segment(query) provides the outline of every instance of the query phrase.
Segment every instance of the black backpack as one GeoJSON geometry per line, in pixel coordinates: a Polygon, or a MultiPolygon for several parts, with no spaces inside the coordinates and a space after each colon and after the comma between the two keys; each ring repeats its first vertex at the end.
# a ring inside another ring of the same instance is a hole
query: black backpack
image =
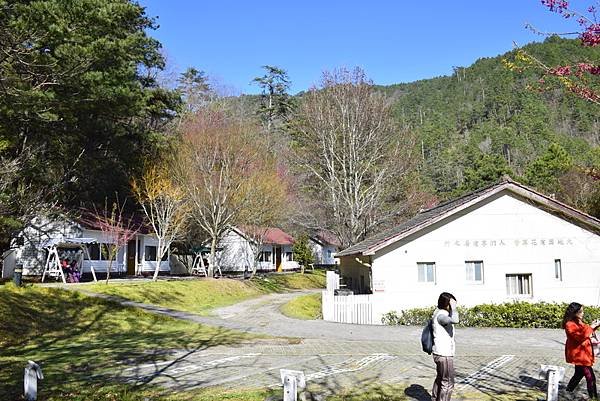
{"type": "Polygon", "coordinates": [[[433,329],[433,320],[429,319],[428,323],[424,326],[421,336],[421,343],[423,351],[428,354],[432,354],[434,342],[433,329]]]}

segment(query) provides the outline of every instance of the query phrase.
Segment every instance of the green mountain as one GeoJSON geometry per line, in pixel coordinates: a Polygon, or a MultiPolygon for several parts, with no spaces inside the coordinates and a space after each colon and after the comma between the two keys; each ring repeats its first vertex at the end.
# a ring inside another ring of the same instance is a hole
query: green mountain
{"type": "MultiPolygon", "coordinates": [[[[549,192],[559,192],[558,176],[573,167],[587,168],[600,166],[600,109],[597,105],[578,98],[559,89],[541,92],[529,87],[538,83],[542,73],[534,69],[517,72],[509,70],[502,61],[514,59],[516,50],[497,57],[480,59],[468,67],[455,68],[453,75],[380,88],[395,99],[395,112],[402,126],[417,133],[416,151],[420,160],[420,171],[433,190],[444,198],[454,196],[496,179],[505,172],[549,192]],[[556,180],[537,185],[538,168],[547,168],[543,160],[554,160],[553,154],[564,150],[568,154],[564,158],[566,164],[554,163],[551,167],[556,180]]],[[[600,65],[600,49],[583,48],[578,41],[551,37],[541,43],[535,43],[525,46],[524,50],[549,66],[553,66],[588,61],[600,65]]]]}

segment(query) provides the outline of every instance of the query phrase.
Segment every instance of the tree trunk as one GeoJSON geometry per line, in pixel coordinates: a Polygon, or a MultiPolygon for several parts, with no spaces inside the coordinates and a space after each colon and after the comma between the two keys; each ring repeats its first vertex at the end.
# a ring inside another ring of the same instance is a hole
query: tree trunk
{"type": "Polygon", "coordinates": [[[109,283],[110,273],[112,265],[113,260],[110,258],[108,267],[107,268],[107,274],[105,283],[107,284],[109,283]]]}
{"type": "Polygon", "coordinates": [[[216,253],[217,239],[216,237],[212,237],[211,241],[210,262],[208,267],[207,272],[208,277],[214,277],[214,272],[216,265],[216,253]]]}
{"type": "Polygon", "coordinates": [[[154,273],[153,277],[153,281],[157,281],[159,273],[160,268],[160,264],[162,257],[162,242],[159,238],[157,246],[156,260],[156,264],[154,273]]]}

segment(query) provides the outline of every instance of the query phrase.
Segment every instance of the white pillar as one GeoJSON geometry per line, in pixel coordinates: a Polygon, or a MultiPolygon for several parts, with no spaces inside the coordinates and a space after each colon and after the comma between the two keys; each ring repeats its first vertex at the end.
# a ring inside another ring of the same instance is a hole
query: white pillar
{"type": "Polygon", "coordinates": [[[33,401],[37,400],[37,379],[43,379],[43,374],[40,366],[32,361],[28,361],[28,363],[24,370],[24,397],[26,401],[33,401]]]}
{"type": "Polygon", "coordinates": [[[547,392],[547,401],[558,401],[558,392],[560,380],[564,377],[565,369],[566,368],[552,365],[541,365],[540,371],[540,375],[545,375],[547,379],[548,383],[547,392]]]}

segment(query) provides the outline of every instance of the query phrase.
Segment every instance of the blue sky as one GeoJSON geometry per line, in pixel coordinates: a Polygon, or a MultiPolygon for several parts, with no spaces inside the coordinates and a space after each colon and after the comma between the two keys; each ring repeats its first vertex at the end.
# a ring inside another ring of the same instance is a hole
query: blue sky
{"type": "MultiPolygon", "coordinates": [[[[496,56],[513,48],[513,42],[523,44],[544,39],[525,28],[527,22],[544,31],[563,32],[575,30],[574,21],[566,21],[558,15],[548,12],[538,0],[466,1],[385,1],[381,0],[359,1],[350,0],[260,1],[139,0],[150,16],[158,16],[159,29],[150,33],[162,43],[172,69],[179,72],[191,65],[243,93],[257,93],[259,88],[249,84],[253,78],[262,74],[261,65],[270,64],[286,69],[292,81],[291,93],[304,90],[317,83],[322,71],[341,66],[361,66],[376,84],[388,84],[412,81],[450,74],[453,66],[467,66],[482,57],[496,56]]],[[[582,9],[591,2],[575,1],[573,5],[582,9]]]]}

